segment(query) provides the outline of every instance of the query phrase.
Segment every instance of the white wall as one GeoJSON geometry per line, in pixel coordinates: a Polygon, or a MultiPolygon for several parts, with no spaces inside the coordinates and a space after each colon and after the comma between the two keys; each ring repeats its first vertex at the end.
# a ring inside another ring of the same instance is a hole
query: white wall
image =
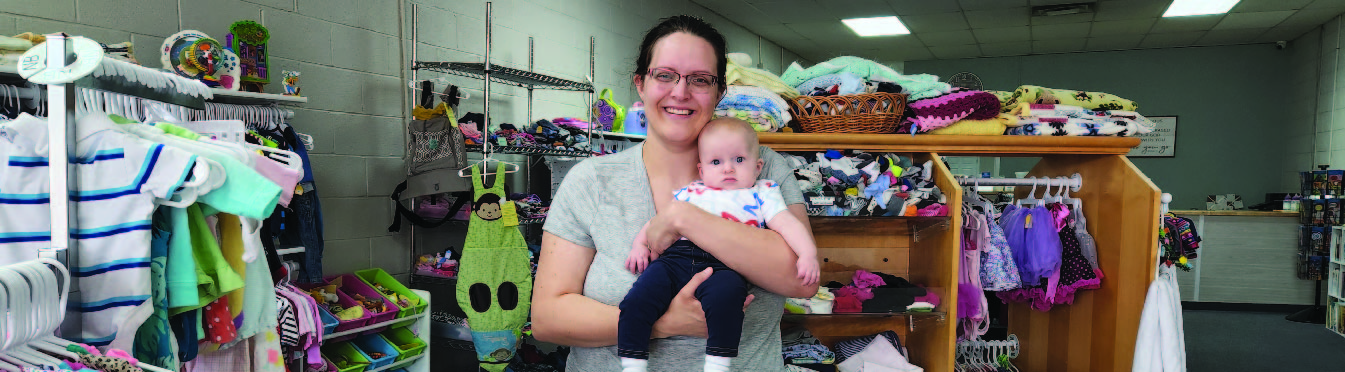
{"type": "MultiPolygon", "coordinates": [[[[404,175],[404,131],[411,30],[410,17],[400,17],[399,9],[411,10],[409,4],[420,4],[418,53],[422,60],[480,62],[484,53],[484,0],[0,0],[0,34],[68,32],[108,43],[134,41],[138,58],[148,66],[158,67],[158,49],[165,38],[183,29],[198,29],[221,39],[233,21],[248,19],[260,21],[270,29],[273,70],[301,70],[301,85],[310,103],[297,107],[293,126],[315,137],[315,147],[311,157],[323,207],[326,237],[325,271],[335,273],[379,266],[394,274],[405,274],[409,267],[408,233],[387,233],[393,208],[387,196],[404,175]]],[[[527,36],[536,38],[536,69],[575,80],[588,75],[588,37],[597,37],[597,86],[613,88],[619,101],[630,103],[635,97],[629,82],[640,36],[661,17],[689,13],[704,17],[726,34],[731,51],[749,52],[768,69],[777,72],[797,55],[787,52],[782,60],[780,47],[686,0],[494,0],[493,62],[521,69],[527,66],[527,36]]],[[[583,94],[541,92],[534,103],[534,118],[584,115],[585,106],[583,94]]],[[[526,118],[526,91],[498,86],[492,101],[493,120],[523,125],[526,118]]],[[[461,79],[454,81],[471,91],[474,97],[463,104],[461,111],[482,111],[480,83],[461,79]]],[[[266,89],[276,93],[281,85],[275,82],[266,89]]]]}

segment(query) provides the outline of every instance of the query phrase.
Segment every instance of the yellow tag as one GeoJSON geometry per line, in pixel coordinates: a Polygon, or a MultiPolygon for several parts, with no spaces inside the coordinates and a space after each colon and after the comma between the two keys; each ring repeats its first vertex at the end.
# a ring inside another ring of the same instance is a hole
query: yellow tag
{"type": "Polygon", "coordinates": [[[295,190],[295,195],[302,195],[304,194],[303,187],[298,185],[296,185],[295,190]]]}
{"type": "Polygon", "coordinates": [[[501,220],[505,226],[516,226],[520,224],[519,221],[516,207],[514,202],[508,201],[501,204],[501,220]]]}
{"type": "Polygon", "coordinates": [[[848,188],[845,192],[846,195],[855,196],[859,195],[859,192],[857,188],[848,188]]]}
{"type": "Polygon", "coordinates": [[[1030,214],[1025,217],[1024,228],[1031,228],[1032,226],[1032,214],[1031,216],[1030,214]]]}

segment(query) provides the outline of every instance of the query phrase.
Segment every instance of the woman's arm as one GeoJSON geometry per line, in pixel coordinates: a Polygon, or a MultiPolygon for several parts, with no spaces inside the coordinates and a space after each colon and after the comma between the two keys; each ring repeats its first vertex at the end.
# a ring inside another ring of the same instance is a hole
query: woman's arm
{"type": "MultiPolygon", "coordinates": [[[[816,293],[818,284],[804,285],[797,277],[796,265],[798,257],[779,234],[773,231],[749,226],[712,215],[689,203],[677,201],[672,201],[667,212],[660,212],[650,224],[648,233],[651,248],[660,253],[679,237],[685,237],[745,277],[754,284],[774,293],[789,297],[810,297],[816,293]]],[[[806,211],[802,204],[788,205],[788,211],[809,227],[806,211]]]]}

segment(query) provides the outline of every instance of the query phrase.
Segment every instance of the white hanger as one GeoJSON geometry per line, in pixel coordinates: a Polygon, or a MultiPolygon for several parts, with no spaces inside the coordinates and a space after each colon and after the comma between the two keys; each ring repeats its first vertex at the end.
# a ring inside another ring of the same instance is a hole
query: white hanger
{"type": "Polygon", "coordinates": [[[1035,193],[1037,188],[1038,182],[1038,177],[1034,176],[1030,178],[1033,179],[1032,188],[1029,194],[1026,198],[1017,200],[1015,203],[1024,206],[1031,206],[1036,204],[1039,200],[1035,198],[1035,193]]]}
{"type": "Polygon", "coordinates": [[[8,322],[4,330],[7,335],[3,347],[4,353],[0,355],[1,360],[26,368],[37,368],[45,364],[46,360],[31,354],[32,350],[25,347],[26,341],[32,337],[32,329],[31,324],[32,318],[31,287],[14,267],[7,266],[0,269],[0,281],[6,289],[7,294],[5,303],[8,310],[8,322]]]}
{"type": "Polygon", "coordinates": [[[58,359],[47,355],[33,348],[31,340],[41,338],[43,334],[47,332],[46,328],[53,313],[44,313],[40,311],[47,308],[51,298],[55,296],[54,290],[56,286],[54,278],[50,275],[45,275],[41,271],[51,272],[42,261],[28,261],[14,266],[17,272],[29,285],[30,293],[28,309],[30,315],[27,320],[27,325],[22,329],[27,330],[24,339],[29,341],[15,349],[11,349],[11,353],[18,350],[44,365],[57,366],[62,362],[58,359]]]}

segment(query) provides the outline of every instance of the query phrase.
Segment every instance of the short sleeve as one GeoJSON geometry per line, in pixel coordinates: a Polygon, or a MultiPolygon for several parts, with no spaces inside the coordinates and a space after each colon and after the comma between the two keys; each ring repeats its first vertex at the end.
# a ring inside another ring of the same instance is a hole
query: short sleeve
{"type": "Polygon", "coordinates": [[[593,218],[597,211],[596,185],[597,179],[593,162],[589,159],[576,164],[565,176],[554,197],[544,225],[543,230],[572,243],[583,247],[596,248],[592,234],[593,218]]]}
{"type": "Polygon", "coordinates": [[[186,180],[191,170],[195,165],[197,157],[186,151],[165,145],[137,139],[134,144],[127,144],[127,146],[141,146],[145,148],[146,155],[139,167],[143,175],[140,191],[161,199],[169,199],[186,180]]]}
{"type": "Polygon", "coordinates": [[[779,191],[786,206],[794,204],[800,204],[804,203],[804,199],[794,175],[794,169],[789,166],[789,162],[781,155],[773,150],[761,145],[760,156],[764,161],[763,171],[759,179],[768,179],[773,181],[779,185],[779,191]]]}
{"type": "Polygon", "coordinates": [[[786,204],[781,193],[781,187],[773,181],[759,181],[754,188],[760,201],[760,211],[763,221],[770,221],[779,213],[787,210],[786,204]]]}

